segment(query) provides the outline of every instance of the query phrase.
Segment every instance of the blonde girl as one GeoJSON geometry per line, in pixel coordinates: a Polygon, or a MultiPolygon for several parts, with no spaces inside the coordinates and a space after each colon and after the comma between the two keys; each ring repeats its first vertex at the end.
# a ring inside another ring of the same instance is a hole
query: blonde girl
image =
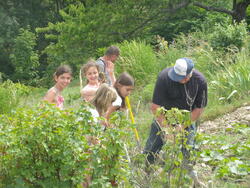
{"type": "Polygon", "coordinates": [[[55,84],[52,88],[49,89],[44,98],[44,100],[49,102],[55,104],[58,108],[63,109],[64,99],[61,93],[67,87],[71,81],[72,77],[72,72],[71,68],[67,65],[62,65],[60,66],[59,66],[53,76],[56,83],[55,84]]]}
{"type": "Polygon", "coordinates": [[[84,100],[88,102],[92,100],[94,97],[97,90],[102,82],[102,80],[100,77],[99,70],[99,66],[94,62],[96,61],[90,60],[83,66],[81,70],[82,70],[83,75],[85,76],[87,80],[87,84],[81,91],[81,96],[84,100]]]}
{"type": "Polygon", "coordinates": [[[125,103],[125,97],[130,95],[131,92],[134,88],[134,80],[132,76],[125,72],[119,76],[114,85],[114,87],[116,91],[116,96],[117,96],[115,101],[110,106],[104,116],[107,120],[108,120],[112,112],[119,110],[122,110],[126,108],[125,103]]]}
{"type": "Polygon", "coordinates": [[[111,104],[115,101],[117,97],[115,89],[109,86],[108,84],[104,83],[98,89],[95,96],[91,102],[96,108],[97,112],[98,112],[99,116],[104,116],[104,115],[107,111],[111,104]]]}

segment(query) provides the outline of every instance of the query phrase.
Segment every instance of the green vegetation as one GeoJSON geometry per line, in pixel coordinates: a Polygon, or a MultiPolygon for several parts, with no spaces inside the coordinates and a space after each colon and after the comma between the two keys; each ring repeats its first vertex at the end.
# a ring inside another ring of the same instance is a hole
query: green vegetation
{"type": "Polygon", "coordinates": [[[94,122],[90,112],[83,105],[80,109],[74,110],[61,111],[49,104],[40,104],[40,106],[30,109],[19,109],[15,112],[9,115],[4,115],[0,116],[1,135],[0,140],[0,150],[1,156],[0,160],[1,164],[0,169],[0,186],[29,187],[46,187],[50,186],[57,187],[72,187],[84,182],[87,174],[93,179],[92,183],[94,187],[98,187],[102,186],[106,187],[110,186],[111,181],[124,182],[128,174],[127,165],[126,161],[121,157],[125,155],[124,150],[124,143],[130,145],[128,133],[125,129],[130,129],[129,124],[118,114],[113,116],[111,121],[116,127],[104,132],[102,126],[94,122]]]}
{"type": "MultiPolygon", "coordinates": [[[[122,187],[159,187],[163,185],[175,187],[190,187],[192,181],[181,167],[182,155],[179,149],[179,141],[167,143],[160,154],[161,160],[152,167],[150,176],[145,171],[145,157],[137,145],[132,131],[133,127],[119,112],[112,116],[113,127],[104,132],[101,126],[95,122],[80,98],[78,76],[79,68],[87,59],[100,57],[109,45],[116,44],[121,50],[121,56],[116,63],[116,75],[124,71],[129,72],[136,79],[136,86],[130,98],[135,116],[136,125],[140,136],[140,147],[144,146],[146,141],[153,116],[149,110],[155,82],[159,72],[166,67],[173,65],[176,59],[182,57],[189,57],[194,60],[196,69],[206,76],[208,83],[208,105],[200,121],[211,120],[244,104],[249,105],[250,73],[249,3],[245,0],[233,1],[217,1],[207,0],[202,2],[196,1],[172,1],[168,0],[138,1],[131,0],[115,1],[69,0],[54,1],[50,0],[32,1],[8,0],[0,3],[0,18],[2,22],[0,43],[0,187],[80,187],[87,177],[92,177],[92,187],[108,187],[117,183],[122,187]],[[71,65],[74,70],[74,79],[70,86],[63,91],[66,101],[66,110],[62,111],[49,104],[40,105],[40,101],[52,83],[52,76],[57,66],[65,63],[71,65]],[[216,9],[225,10],[224,13],[206,11],[216,9]],[[238,15],[230,11],[240,11],[238,15]],[[245,12],[245,17],[240,16],[245,12]]],[[[250,170],[249,157],[250,142],[249,138],[249,125],[231,123],[228,127],[206,134],[200,133],[197,137],[197,150],[194,154],[203,182],[212,187],[248,187],[250,170]]],[[[179,112],[172,112],[174,117],[179,112]]],[[[179,114],[178,118],[183,119],[183,116],[179,114]]]]}

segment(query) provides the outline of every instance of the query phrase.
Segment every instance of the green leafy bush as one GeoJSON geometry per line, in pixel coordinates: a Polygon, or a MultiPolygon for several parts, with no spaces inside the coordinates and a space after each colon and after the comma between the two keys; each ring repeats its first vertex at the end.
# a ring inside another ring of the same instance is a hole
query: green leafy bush
{"type": "Polygon", "coordinates": [[[210,42],[212,47],[217,50],[225,50],[231,46],[234,46],[240,49],[242,48],[244,44],[244,40],[245,40],[248,34],[247,31],[247,27],[245,23],[243,22],[239,24],[225,24],[227,23],[221,24],[217,24],[214,29],[214,32],[211,34],[210,38],[210,42]]]}
{"type": "Polygon", "coordinates": [[[18,105],[20,101],[20,98],[27,95],[31,92],[31,89],[28,87],[22,84],[18,83],[14,83],[9,80],[0,84],[0,114],[3,113],[7,113],[16,108],[18,105]]]}
{"type": "Polygon", "coordinates": [[[125,182],[129,171],[127,168],[127,162],[122,156],[124,151],[123,147],[124,143],[124,138],[127,134],[124,128],[128,124],[122,117],[117,114],[112,117],[112,124],[114,124],[114,128],[110,128],[104,132],[102,126],[94,122],[90,112],[83,106],[77,110],[62,111],[50,104],[45,104],[34,109],[20,109],[12,114],[0,116],[0,152],[1,156],[0,161],[0,186],[16,186],[21,184],[25,187],[69,187],[76,186],[85,181],[87,173],[92,179],[92,183],[94,187],[110,187],[112,181],[116,181],[121,184],[125,182]],[[88,136],[98,139],[96,143],[92,143],[88,136]]]}

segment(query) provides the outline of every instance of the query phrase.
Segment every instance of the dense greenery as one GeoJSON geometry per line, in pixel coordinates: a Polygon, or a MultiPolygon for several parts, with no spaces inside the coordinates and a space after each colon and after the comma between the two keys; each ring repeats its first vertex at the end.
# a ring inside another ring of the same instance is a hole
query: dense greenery
{"type": "MultiPolygon", "coordinates": [[[[2,25],[0,29],[0,68],[4,79],[17,79],[24,83],[34,84],[33,79],[34,75],[43,78],[44,81],[49,76],[58,64],[67,63],[73,66],[75,72],[90,56],[95,58],[103,54],[103,49],[111,44],[138,39],[144,40],[148,42],[154,43],[153,39],[156,34],[164,37],[170,44],[178,34],[183,33],[187,34],[198,29],[208,29],[213,27],[217,23],[232,23],[232,19],[238,23],[245,19],[249,25],[249,1],[245,0],[238,0],[218,1],[206,0],[201,3],[195,0],[188,1],[184,0],[175,1],[171,0],[135,1],[131,0],[113,1],[70,0],[54,0],[30,1],[7,0],[0,3],[0,18],[2,25]],[[32,60],[32,65],[36,64],[36,71],[31,71],[32,77],[28,81],[25,74],[17,76],[15,72],[17,69],[13,63],[13,54],[24,51],[17,42],[21,29],[32,31],[37,38],[33,37],[31,47],[25,54],[30,54],[30,57],[26,56],[25,61],[32,60]]],[[[41,82],[41,84],[46,84],[46,82],[41,82]]]]}
{"type": "MultiPolygon", "coordinates": [[[[47,187],[52,184],[56,187],[79,187],[88,177],[92,178],[92,187],[108,187],[117,183],[121,186],[129,187],[144,186],[158,187],[162,184],[185,187],[190,187],[190,180],[180,165],[182,158],[179,141],[166,143],[160,163],[153,166],[151,176],[145,173],[145,156],[141,154],[141,148],[145,143],[152,114],[148,114],[146,109],[151,99],[157,74],[164,68],[173,65],[176,59],[182,57],[191,57],[195,62],[195,67],[207,77],[209,99],[206,111],[214,113],[219,106],[225,111],[225,106],[247,98],[250,90],[250,50],[249,25],[250,11],[247,0],[219,1],[206,0],[202,2],[181,0],[176,1],[168,0],[135,1],[131,0],[114,1],[70,0],[55,0],[29,1],[8,0],[0,3],[0,18],[2,22],[0,42],[0,186],[21,187],[47,187]],[[130,99],[137,115],[136,120],[141,139],[141,145],[137,147],[131,127],[121,114],[114,114],[111,121],[114,127],[104,132],[102,127],[94,121],[85,105],[81,106],[78,82],[77,78],[79,67],[90,57],[96,58],[104,54],[105,48],[112,44],[118,45],[121,50],[121,56],[116,63],[116,75],[126,70],[136,79],[136,87],[130,99]],[[63,63],[71,65],[76,73],[73,85],[64,92],[67,110],[62,111],[49,104],[36,105],[47,89],[36,90],[28,85],[49,87],[48,83],[56,67],[63,63]],[[236,16],[239,5],[246,6],[246,21],[237,20],[241,15],[236,16]]],[[[212,169],[213,176],[206,179],[214,182],[216,186],[230,182],[236,186],[247,186],[249,174],[249,126],[233,123],[229,129],[209,135],[200,134],[197,138],[199,150],[195,155],[199,164],[212,169]],[[228,135],[236,136],[234,140],[226,139],[228,135]]],[[[178,118],[184,118],[175,110],[173,116],[179,114],[178,118]]]]}
{"type": "Polygon", "coordinates": [[[102,126],[94,121],[86,107],[83,106],[77,110],[62,111],[48,104],[42,104],[34,109],[19,109],[15,112],[9,115],[4,115],[0,116],[1,137],[0,140],[0,151],[1,155],[0,160],[1,164],[0,171],[0,185],[3,186],[46,187],[50,186],[55,187],[69,187],[79,185],[84,182],[87,175],[91,177],[93,186],[96,187],[109,187],[113,180],[122,183],[126,183],[129,172],[127,169],[128,165],[122,157],[124,154],[124,143],[130,146],[128,133],[125,129],[129,130],[130,126],[124,118],[118,114],[113,116],[111,122],[115,128],[111,128],[104,132],[102,126]]]}

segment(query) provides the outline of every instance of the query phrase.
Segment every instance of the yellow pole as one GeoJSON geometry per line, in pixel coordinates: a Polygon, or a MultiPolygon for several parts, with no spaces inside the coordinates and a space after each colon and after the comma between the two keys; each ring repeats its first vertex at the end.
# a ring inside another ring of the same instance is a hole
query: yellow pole
{"type": "Polygon", "coordinates": [[[80,92],[83,86],[82,79],[82,75],[81,70],[80,68],[79,74],[80,88],[80,92]]]}
{"type": "MultiPolygon", "coordinates": [[[[128,96],[126,96],[125,99],[126,105],[129,111],[129,113],[132,124],[135,124],[135,122],[134,118],[130,104],[130,102],[128,96]]],[[[138,132],[136,128],[134,128],[134,131],[137,142],[139,143],[139,136],[138,132]]]]}

